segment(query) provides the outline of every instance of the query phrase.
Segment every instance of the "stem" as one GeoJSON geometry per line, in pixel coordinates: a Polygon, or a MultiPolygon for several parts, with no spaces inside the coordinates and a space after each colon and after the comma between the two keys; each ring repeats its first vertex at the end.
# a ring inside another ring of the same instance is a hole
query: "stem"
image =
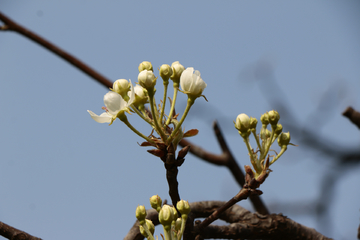
{"type": "Polygon", "coordinates": [[[162,82],[164,83],[164,87],[163,102],[161,111],[160,115],[159,124],[162,124],[162,122],[161,122],[164,115],[165,108],[167,95],[168,83],[168,81],[164,82],[166,81],[162,82]]]}
{"type": "Polygon", "coordinates": [[[158,113],[156,108],[156,112],[155,113],[155,109],[156,106],[154,100],[154,92],[148,90],[149,97],[151,110],[153,116],[153,120],[155,125],[155,129],[162,139],[164,141],[166,141],[167,138],[165,134],[160,126],[158,121],[157,118],[158,113]],[[155,105],[155,107],[153,106],[155,105]]]}
{"type": "Polygon", "coordinates": [[[155,145],[156,143],[148,137],[144,135],[141,133],[131,125],[127,119],[126,115],[124,114],[126,113],[122,114],[118,117],[121,121],[122,121],[134,132],[139,136],[145,139],[146,141],[150,142],[150,143],[155,145]]]}
{"type": "Polygon", "coordinates": [[[131,107],[135,112],[136,113],[145,121],[152,126],[153,126],[153,125],[152,121],[147,118],[144,113],[145,112],[140,112],[136,107],[132,105],[131,107]]]}
{"type": "Polygon", "coordinates": [[[256,134],[256,130],[255,128],[252,132],[256,141],[258,147],[261,153],[262,150],[261,145],[259,140],[259,136],[256,134]]]}
{"type": "Polygon", "coordinates": [[[187,214],[182,214],[181,219],[182,217],[181,227],[180,232],[178,236],[178,240],[181,240],[182,236],[184,232],[187,219],[187,214]]]}
{"type": "Polygon", "coordinates": [[[185,110],[180,121],[179,122],[176,126],[172,133],[171,134],[167,141],[168,145],[171,142],[176,135],[185,119],[191,107],[194,103],[195,100],[191,98],[188,98],[187,103],[186,109],[185,110]]]}
{"type": "Polygon", "coordinates": [[[178,88],[178,84],[175,83],[173,84],[174,88],[174,92],[173,99],[171,107],[168,118],[165,124],[165,125],[169,125],[172,118],[175,107],[176,97],[177,99],[178,88]]]}

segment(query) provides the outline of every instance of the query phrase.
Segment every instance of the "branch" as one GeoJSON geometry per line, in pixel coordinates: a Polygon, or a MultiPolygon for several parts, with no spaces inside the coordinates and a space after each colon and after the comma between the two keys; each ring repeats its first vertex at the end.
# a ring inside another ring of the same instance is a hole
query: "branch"
{"type": "Polygon", "coordinates": [[[30,39],[62,58],[66,61],[86,74],[103,85],[108,88],[112,88],[112,81],[111,81],[87,65],[81,61],[65,51],[38,35],[25,28],[6,16],[0,12],[0,20],[6,24],[0,27],[0,30],[9,30],[17,32],[30,39]]]}
{"type": "Polygon", "coordinates": [[[360,129],[360,112],[359,112],[355,110],[351,107],[350,106],[343,112],[343,116],[345,116],[346,117],[360,129]]]}
{"type": "MultiPolygon", "coordinates": [[[[224,166],[228,168],[241,188],[245,183],[245,176],[243,172],[240,168],[230,150],[227,145],[222,133],[220,127],[216,121],[213,124],[213,128],[217,139],[220,146],[222,150],[222,154],[219,155],[211,153],[192,143],[184,139],[180,141],[179,145],[183,147],[186,146],[190,146],[190,152],[201,159],[207,162],[220,166],[224,166]]],[[[255,210],[261,214],[270,214],[267,208],[260,197],[256,195],[252,195],[250,198],[252,204],[255,210]]]]}
{"type": "Polygon", "coordinates": [[[38,238],[31,235],[27,233],[10,226],[2,222],[0,222],[0,235],[4,237],[5,238],[13,240],[41,240],[41,238],[38,238]]]}
{"type": "MultiPolygon", "coordinates": [[[[302,225],[280,214],[263,215],[256,213],[252,213],[238,205],[233,205],[220,215],[220,219],[232,224],[224,226],[211,225],[205,228],[202,232],[201,238],[206,239],[211,238],[234,239],[244,238],[253,239],[279,239],[310,240],[331,240],[316,231],[316,230],[302,225]]],[[[214,211],[225,204],[227,202],[219,201],[203,201],[190,203],[191,211],[191,215],[195,218],[202,218],[210,216],[214,211]]],[[[125,238],[125,240],[141,240],[145,238],[139,233],[139,224],[136,222],[125,238]]],[[[154,225],[158,225],[157,214],[156,210],[149,210],[147,218],[153,221],[154,225]]],[[[199,227],[195,226],[192,232],[192,236],[187,238],[195,239],[195,235],[199,233],[199,227]]]]}

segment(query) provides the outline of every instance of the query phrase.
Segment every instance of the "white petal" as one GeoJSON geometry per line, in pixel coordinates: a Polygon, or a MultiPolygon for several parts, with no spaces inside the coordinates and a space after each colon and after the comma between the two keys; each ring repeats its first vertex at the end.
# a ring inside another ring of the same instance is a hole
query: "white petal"
{"type": "Polygon", "coordinates": [[[108,92],[108,93],[104,95],[104,103],[108,110],[110,114],[115,115],[121,110],[122,104],[124,102],[125,102],[119,94],[115,92],[111,91],[108,92]]]}
{"type": "MultiPolygon", "coordinates": [[[[130,82],[131,87],[130,92],[130,98],[127,104],[129,106],[132,104],[135,99],[135,90],[133,84],[132,85],[131,80],[129,80],[130,82]]],[[[140,85],[139,87],[141,87],[140,85]]]]}
{"type": "Polygon", "coordinates": [[[112,117],[109,113],[105,112],[103,113],[99,116],[91,111],[89,109],[88,112],[93,119],[97,122],[102,123],[107,123],[111,122],[112,117]]]}

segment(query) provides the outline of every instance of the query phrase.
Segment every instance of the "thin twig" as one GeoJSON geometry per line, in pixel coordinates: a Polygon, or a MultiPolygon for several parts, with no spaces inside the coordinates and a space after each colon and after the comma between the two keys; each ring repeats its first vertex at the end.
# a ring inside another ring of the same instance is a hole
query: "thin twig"
{"type": "Polygon", "coordinates": [[[108,88],[112,88],[112,81],[108,79],[104,76],[87,65],[67,52],[40,36],[25,28],[0,12],[0,20],[6,24],[0,30],[9,30],[17,32],[39,44],[60,57],[89,76],[103,85],[108,88]]]}
{"type": "Polygon", "coordinates": [[[343,113],[343,116],[347,117],[349,120],[359,128],[360,128],[360,112],[357,111],[353,109],[353,108],[349,106],[343,113]]]}

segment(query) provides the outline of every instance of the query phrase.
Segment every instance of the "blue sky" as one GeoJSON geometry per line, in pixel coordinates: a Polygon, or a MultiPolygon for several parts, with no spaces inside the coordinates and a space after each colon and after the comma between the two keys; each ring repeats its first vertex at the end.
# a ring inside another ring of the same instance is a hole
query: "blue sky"
{"type": "MultiPolygon", "coordinates": [[[[191,139],[194,143],[214,152],[221,153],[211,128],[213,120],[218,120],[228,143],[241,166],[249,163],[246,149],[232,122],[241,112],[259,118],[261,114],[276,107],[268,96],[279,97],[288,106],[300,127],[309,127],[327,142],[348,150],[359,146],[359,130],[340,114],[349,104],[360,110],[360,54],[359,1],[195,1],[174,2],[161,1],[154,3],[143,1],[45,1],[0,1],[1,11],[13,19],[78,57],[112,80],[123,78],[137,81],[138,66],[143,60],[151,61],[154,67],[179,61],[186,67],[198,69],[208,86],[204,92],[209,102],[198,99],[185,122],[186,129],[196,128],[200,130],[199,135],[191,139]],[[257,80],[253,73],[258,66],[269,66],[280,88],[257,80]],[[326,105],[331,107],[325,114],[313,116],[320,102],[327,93],[326,105]]],[[[2,114],[0,129],[0,150],[2,158],[0,162],[0,220],[44,239],[85,238],[89,239],[123,237],[134,223],[136,205],[143,204],[149,208],[148,198],[154,194],[169,199],[163,164],[136,143],[143,141],[118,120],[111,126],[94,122],[85,110],[101,113],[103,104],[103,96],[108,90],[45,49],[15,33],[0,31],[0,107],[2,114]]],[[[310,202],[319,196],[321,176],[332,170],[329,158],[302,145],[290,149],[272,168],[273,172],[261,188],[264,201],[269,205],[294,201],[310,202]]],[[[282,212],[291,218],[336,239],[354,239],[359,223],[359,194],[355,183],[359,182],[360,170],[357,166],[336,182],[336,191],[330,212],[331,228],[323,229],[314,217],[282,212]]],[[[227,170],[209,165],[189,155],[179,171],[180,197],[190,201],[213,200],[228,200],[240,190],[227,170]]],[[[147,135],[151,130],[133,114],[128,120],[147,135]]],[[[180,96],[176,111],[182,113],[185,106],[186,96],[180,96]]],[[[239,204],[251,210],[250,204],[245,200],[239,204]]],[[[158,100],[162,94],[162,87],[158,85],[158,100]]],[[[292,142],[297,143],[297,135],[292,135],[292,142]]]]}

